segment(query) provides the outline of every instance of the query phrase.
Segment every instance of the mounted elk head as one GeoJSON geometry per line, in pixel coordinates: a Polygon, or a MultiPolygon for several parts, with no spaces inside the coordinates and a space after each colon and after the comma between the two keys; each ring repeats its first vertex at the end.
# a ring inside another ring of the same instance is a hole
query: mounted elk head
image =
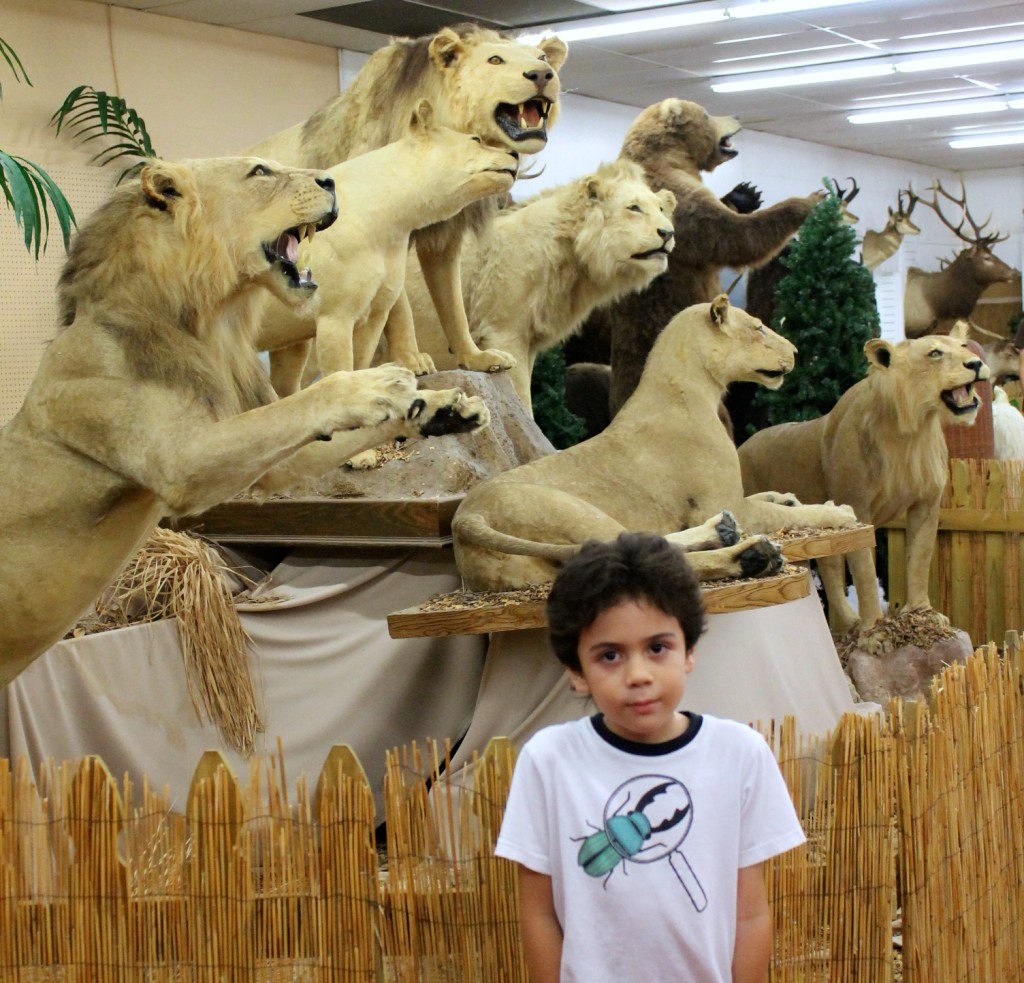
{"type": "Polygon", "coordinates": [[[863,265],[870,270],[874,269],[896,252],[905,236],[920,234],[920,228],[911,221],[911,214],[918,198],[912,194],[912,189],[898,191],[898,204],[896,212],[888,206],[888,220],[881,231],[870,230],[865,233],[862,244],[861,256],[863,265]]]}
{"type": "Polygon", "coordinates": [[[932,200],[923,199],[910,191],[911,202],[919,201],[934,211],[944,225],[968,245],[951,261],[944,261],[939,272],[927,272],[913,267],[908,270],[904,299],[904,327],[907,338],[913,338],[936,332],[941,321],[969,318],[982,292],[993,283],[1011,281],[1020,278],[1021,273],[992,254],[992,246],[1007,239],[1009,235],[983,234],[992,216],[980,224],[971,217],[966,202],[966,192],[961,179],[961,196],[957,197],[943,189],[940,181],[931,187],[932,200]],[[939,200],[940,196],[960,207],[961,217],[956,225],[943,213],[939,200]],[[973,235],[965,234],[964,225],[969,225],[973,235]]]}
{"type": "Polygon", "coordinates": [[[842,220],[845,224],[852,225],[856,224],[859,218],[849,210],[849,204],[860,191],[855,178],[851,176],[847,179],[851,182],[850,188],[846,191],[837,179],[825,179],[826,187],[831,183],[835,195],[840,199],[842,220]]]}

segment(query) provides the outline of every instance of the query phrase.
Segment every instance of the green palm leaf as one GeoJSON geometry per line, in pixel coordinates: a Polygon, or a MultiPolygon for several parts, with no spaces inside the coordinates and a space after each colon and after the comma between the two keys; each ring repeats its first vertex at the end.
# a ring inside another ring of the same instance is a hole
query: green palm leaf
{"type": "Polygon", "coordinates": [[[122,171],[118,178],[118,184],[138,171],[146,159],[156,157],[144,120],[122,98],[109,95],[86,84],[72,90],[50,119],[59,134],[63,127],[72,132],[82,144],[96,140],[112,138],[115,142],[98,151],[90,160],[102,166],[115,160],[127,158],[138,158],[131,166],[122,171]]]}
{"type": "MultiPolygon", "coordinates": [[[[19,58],[13,49],[2,39],[0,39],[0,54],[11,68],[16,80],[22,81],[31,87],[32,84],[19,58]]],[[[2,97],[2,86],[0,86],[0,97],[2,97]]]]}
{"type": "Polygon", "coordinates": [[[15,214],[16,221],[23,229],[26,248],[38,259],[41,251],[45,251],[50,229],[49,207],[52,207],[61,229],[65,250],[68,246],[72,227],[76,222],[72,207],[50,176],[38,165],[0,150],[0,189],[15,214]]]}

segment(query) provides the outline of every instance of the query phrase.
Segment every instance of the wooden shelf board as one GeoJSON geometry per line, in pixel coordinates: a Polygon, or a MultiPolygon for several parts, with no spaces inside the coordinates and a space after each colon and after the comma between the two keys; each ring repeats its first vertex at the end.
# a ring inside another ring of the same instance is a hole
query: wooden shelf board
{"type": "Polygon", "coordinates": [[[175,521],[174,528],[195,531],[215,541],[305,545],[402,545],[443,547],[451,545],[451,519],[463,496],[445,498],[384,500],[363,498],[340,499],[316,498],[273,499],[262,503],[246,500],[232,500],[198,515],[175,521]]]}
{"type": "MultiPolygon", "coordinates": [[[[546,627],[545,602],[541,600],[506,603],[496,600],[492,605],[434,610],[431,603],[398,611],[387,617],[389,633],[392,638],[428,637],[476,634],[546,627]]],[[[805,568],[789,569],[770,577],[703,584],[703,592],[708,614],[717,614],[775,605],[808,596],[810,592],[810,576],[805,568]]]]}
{"type": "Polygon", "coordinates": [[[875,531],[873,525],[860,525],[847,529],[814,532],[781,543],[783,554],[788,562],[800,562],[820,557],[846,553],[865,548],[869,548],[875,546],[875,531]]]}

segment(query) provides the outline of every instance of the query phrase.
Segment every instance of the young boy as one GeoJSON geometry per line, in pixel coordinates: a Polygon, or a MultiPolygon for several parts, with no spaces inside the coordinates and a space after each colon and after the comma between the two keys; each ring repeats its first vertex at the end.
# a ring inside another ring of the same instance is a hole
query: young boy
{"type": "Polygon", "coordinates": [[[763,738],[744,724],[678,710],[705,618],[699,585],[681,551],[658,535],[624,532],[613,542],[590,542],[557,573],[547,606],[551,644],[576,690],[590,695],[599,712],[592,717],[542,729],[527,742],[519,755],[496,852],[519,863],[521,927],[531,983],[762,983],[767,980],[773,926],[763,876],[763,861],[804,842],[805,837],[773,755],[763,738]]]}

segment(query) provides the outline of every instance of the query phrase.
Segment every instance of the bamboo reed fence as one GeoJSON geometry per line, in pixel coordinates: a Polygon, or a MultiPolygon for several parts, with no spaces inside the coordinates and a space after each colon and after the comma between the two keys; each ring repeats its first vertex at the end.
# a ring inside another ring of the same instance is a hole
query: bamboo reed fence
{"type": "MultiPolygon", "coordinates": [[[[936,545],[931,564],[929,594],[933,607],[950,618],[952,624],[968,633],[975,646],[1002,639],[1006,632],[1024,624],[1024,598],[1021,572],[1024,567],[1024,498],[1021,493],[1024,462],[974,459],[951,459],[947,485],[942,498],[936,545]]],[[[898,611],[906,601],[906,546],[905,523],[901,520],[885,527],[888,531],[888,597],[891,611],[898,611]]]]}
{"type": "MultiPolygon", "coordinates": [[[[509,742],[497,738],[479,759],[452,776],[446,746],[396,748],[387,755],[385,785],[386,854],[376,842],[373,796],[360,764],[347,746],[332,748],[313,791],[301,777],[290,802],[282,755],[252,760],[246,782],[239,782],[216,751],[200,759],[183,813],[146,782],[115,781],[98,758],[50,764],[35,778],[26,762],[0,760],[0,983],[164,983],[336,981],[519,983],[526,980],[517,922],[517,883],[513,866],[492,856],[515,757],[509,742]]],[[[808,843],[772,861],[766,875],[776,926],[770,976],[773,983],[966,983],[1020,980],[1024,955],[1024,677],[1016,644],[1001,654],[993,644],[936,677],[929,701],[893,705],[874,715],[846,715],[832,734],[800,735],[792,719],[761,729],[774,749],[808,834],[808,843]]]]}

